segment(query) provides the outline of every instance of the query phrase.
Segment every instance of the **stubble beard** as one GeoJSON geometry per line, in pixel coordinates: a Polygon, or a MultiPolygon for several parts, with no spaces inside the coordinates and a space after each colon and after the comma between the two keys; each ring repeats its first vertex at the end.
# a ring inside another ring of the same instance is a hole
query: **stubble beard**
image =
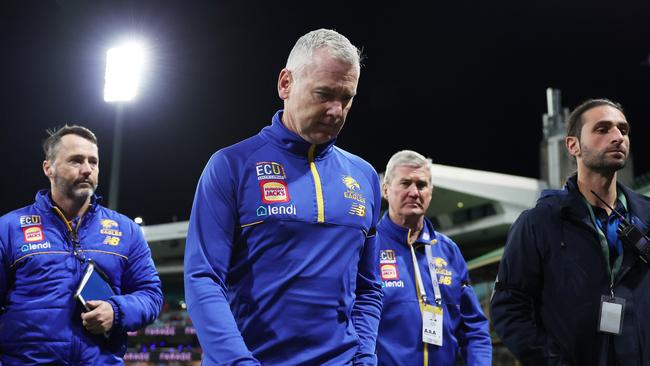
{"type": "Polygon", "coordinates": [[[83,188],[76,186],[79,184],[76,182],[70,182],[63,179],[59,177],[55,177],[55,183],[59,191],[66,197],[75,202],[79,204],[85,203],[88,198],[94,193],[97,187],[97,183],[90,183],[91,188],[83,188]]]}
{"type": "Polygon", "coordinates": [[[608,159],[606,151],[599,152],[595,152],[581,144],[582,155],[583,164],[588,168],[593,171],[603,174],[612,174],[622,169],[626,166],[627,160],[627,154],[622,161],[620,160],[612,160],[608,159]]]}

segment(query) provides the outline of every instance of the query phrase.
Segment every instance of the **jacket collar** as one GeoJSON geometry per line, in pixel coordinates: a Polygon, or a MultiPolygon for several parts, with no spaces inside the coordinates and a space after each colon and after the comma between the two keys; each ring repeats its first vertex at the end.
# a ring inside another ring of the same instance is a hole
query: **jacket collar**
{"type": "MultiPolygon", "coordinates": [[[[383,216],[378,224],[378,231],[380,231],[381,235],[386,235],[394,241],[398,242],[407,247],[409,229],[396,224],[390,218],[387,211],[383,216]]],[[[415,243],[416,246],[430,244],[436,237],[436,233],[430,220],[425,215],[424,220],[424,226],[418,238],[415,243]]]]}
{"type": "MultiPolygon", "coordinates": [[[[584,198],[578,188],[577,181],[577,174],[574,174],[568,178],[564,188],[560,190],[549,189],[542,192],[538,201],[539,202],[549,199],[555,200],[559,203],[561,212],[563,217],[570,217],[580,220],[591,226],[591,221],[587,207],[584,202],[584,198]]],[[[635,192],[621,183],[617,181],[617,190],[625,195],[627,202],[627,209],[631,216],[633,223],[642,228],[647,228],[650,224],[650,199],[635,192]]]]}
{"type": "MultiPolygon", "coordinates": [[[[263,128],[259,135],[263,138],[281,149],[286,150],[298,156],[305,157],[308,155],[308,151],[312,144],[306,141],[301,137],[295,133],[287,129],[282,122],[281,118],[284,110],[280,110],[272,117],[272,124],[263,128]]],[[[315,158],[323,158],[333,150],[336,138],[335,138],[323,144],[317,145],[315,152],[315,158]]]]}
{"type": "MultiPolygon", "coordinates": [[[[48,213],[54,213],[54,207],[55,205],[51,197],[50,190],[45,189],[37,191],[35,198],[35,207],[39,210],[48,213]]],[[[102,197],[95,194],[91,195],[91,202],[90,206],[84,215],[87,216],[95,213],[101,201],[102,197]]]]}

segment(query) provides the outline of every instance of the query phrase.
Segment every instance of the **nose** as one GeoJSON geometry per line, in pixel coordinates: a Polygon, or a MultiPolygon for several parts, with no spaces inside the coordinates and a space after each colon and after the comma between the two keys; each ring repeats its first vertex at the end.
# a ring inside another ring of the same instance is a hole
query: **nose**
{"type": "Polygon", "coordinates": [[[408,188],[408,195],[412,197],[416,197],[419,196],[420,192],[416,185],[417,184],[411,184],[408,188]]]}
{"type": "Polygon", "coordinates": [[[91,164],[86,160],[80,166],[80,171],[82,175],[89,176],[92,172],[93,168],[91,164]]]}
{"type": "Polygon", "coordinates": [[[613,128],[612,137],[612,142],[618,144],[622,143],[625,135],[617,128],[613,128]]]}
{"type": "Polygon", "coordinates": [[[343,115],[343,105],[341,101],[337,100],[331,102],[329,107],[328,110],[328,114],[333,117],[337,118],[337,119],[342,117],[343,115]]]}

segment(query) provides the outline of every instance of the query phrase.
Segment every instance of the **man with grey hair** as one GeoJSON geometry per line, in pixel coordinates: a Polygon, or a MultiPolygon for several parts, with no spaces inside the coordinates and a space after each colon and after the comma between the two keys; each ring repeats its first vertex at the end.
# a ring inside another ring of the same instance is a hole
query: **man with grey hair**
{"type": "Polygon", "coordinates": [[[355,97],[360,71],[360,53],[347,38],[332,30],[319,29],[306,34],[297,41],[278,80],[277,91],[285,106],[258,135],[216,152],[209,161],[199,181],[191,214],[185,253],[185,289],[188,308],[204,353],[203,365],[376,365],[375,344],[382,301],[381,285],[374,267],[378,253],[374,234],[379,215],[381,199],[378,175],[368,163],[334,145],[355,97]]]}
{"type": "Polygon", "coordinates": [[[38,191],[33,204],[6,214],[0,218],[0,365],[122,365],[127,343],[127,331],[134,331],[154,321],[161,309],[163,300],[160,281],[140,227],[127,217],[100,205],[96,193],[99,171],[99,160],[97,140],[93,132],[82,126],[66,126],[51,132],[43,145],[45,156],[42,166],[44,174],[50,180],[50,189],[38,191]],[[93,268],[101,268],[114,295],[105,298],[89,297],[82,306],[73,296],[81,281],[83,275],[92,262],[93,268]]]}
{"type": "Polygon", "coordinates": [[[385,294],[377,344],[378,364],[386,366],[434,365],[455,366],[461,356],[467,366],[491,365],[491,342],[488,323],[470,283],[466,264],[458,247],[451,239],[435,230],[431,222],[425,215],[432,198],[432,161],[414,151],[402,150],[393,155],[387,164],[382,187],[383,196],[388,202],[388,212],[383,216],[378,225],[380,256],[377,264],[385,294]]]}

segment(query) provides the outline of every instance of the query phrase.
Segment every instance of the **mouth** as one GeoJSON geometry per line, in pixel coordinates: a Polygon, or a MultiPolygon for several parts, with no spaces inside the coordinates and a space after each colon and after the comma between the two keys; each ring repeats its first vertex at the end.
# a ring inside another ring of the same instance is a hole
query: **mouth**
{"type": "Polygon", "coordinates": [[[93,188],[94,186],[92,182],[87,180],[83,180],[85,181],[80,181],[77,183],[76,184],[77,187],[84,188],[93,188]]]}
{"type": "Polygon", "coordinates": [[[409,202],[411,203],[407,203],[406,202],[405,207],[414,208],[419,208],[422,206],[418,203],[414,202],[409,202]]]}
{"type": "Polygon", "coordinates": [[[624,156],[626,155],[626,152],[624,150],[618,149],[609,149],[611,150],[607,150],[606,153],[615,154],[620,154],[624,156]]]}
{"type": "Polygon", "coordinates": [[[335,122],[319,122],[318,124],[322,129],[326,130],[330,130],[332,131],[338,129],[339,124],[335,122]]]}

